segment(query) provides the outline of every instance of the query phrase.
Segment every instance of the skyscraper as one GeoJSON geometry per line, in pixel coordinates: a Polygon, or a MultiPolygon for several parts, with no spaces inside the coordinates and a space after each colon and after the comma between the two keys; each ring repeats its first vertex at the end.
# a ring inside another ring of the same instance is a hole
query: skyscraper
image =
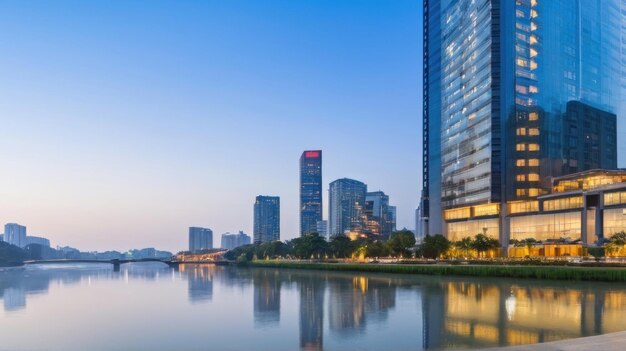
{"type": "Polygon", "coordinates": [[[366,193],[365,206],[364,211],[366,218],[368,230],[374,235],[384,238],[388,238],[392,231],[392,226],[390,214],[389,198],[390,197],[380,190],[375,192],[370,192],[366,193]]]}
{"type": "Polygon", "coordinates": [[[203,250],[213,249],[213,233],[211,229],[198,227],[189,227],[189,251],[193,253],[203,250]]]}
{"type": "Polygon", "coordinates": [[[27,245],[26,232],[26,227],[15,223],[9,223],[5,224],[4,241],[10,244],[18,247],[23,248],[27,245]]]}
{"type": "Polygon", "coordinates": [[[322,150],[309,150],[303,152],[300,159],[300,234],[303,235],[309,233],[316,232],[317,221],[322,220],[322,150]]]}
{"type": "Polygon", "coordinates": [[[332,236],[344,234],[346,231],[363,229],[364,225],[363,221],[365,201],[367,190],[367,185],[359,181],[346,178],[341,178],[330,183],[329,196],[329,235],[332,236]]]}
{"type": "Polygon", "coordinates": [[[280,240],[280,198],[276,196],[257,196],[254,206],[254,229],[253,233],[254,239],[254,243],[260,243],[280,240]]]}
{"type": "Polygon", "coordinates": [[[222,234],[221,239],[221,249],[232,249],[240,246],[247,245],[251,243],[251,239],[249,235],[245,234],[243,231],[239,231],[239,233],[237,234],[226,233],[222,234]]]}
{"type": "Polygon", "coordinates": [[[594,166],[593,157],[600,157],[599,164],[616,164],[617,153],[612,119],[619,114],[620,94],[620,0],[569,0],[565,1],[505,0],[458,0],[442,1],[424,0],[424,65],[423,186],[420,215],[428,227],[428,234],[446,234],[451,241],[481,233],[497,238],[506,247],[509,239],[508,216],[538,210],[538,197],[549,193],[550,179],[574,170],[584,170],[594,166]],[[573,136],[591,138],[604,132],[604,139],[588,141],[600,149],[596,155],[586,155],[571,143],[584,143],[573,136]]]}

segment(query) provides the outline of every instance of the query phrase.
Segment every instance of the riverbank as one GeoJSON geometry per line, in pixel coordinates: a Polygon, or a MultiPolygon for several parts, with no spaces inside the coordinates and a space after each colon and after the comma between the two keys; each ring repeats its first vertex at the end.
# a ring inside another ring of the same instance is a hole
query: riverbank
{"type": "Polygon", "coordinates": [[[592,281],[626,282],[626,268],[588,267],[556,266],[527,266],[505,265],[475,265],[423,264],[393,264],[351,263],[332,263],[276,260],[250,261],[249,266],[258,267],[300,269],[337,271],[368,272],[383,273],[436,275],[518,278],[529,279],[592,281]]]}
{"type": "Polygon", "coordinates": [[[537,344],[533,344],[496,348],[485,349],[492,351],[572,351],[591,350],[614,351],[622,351],[626,342],[626,331],[587,337],[563,340],[537,344]]]}

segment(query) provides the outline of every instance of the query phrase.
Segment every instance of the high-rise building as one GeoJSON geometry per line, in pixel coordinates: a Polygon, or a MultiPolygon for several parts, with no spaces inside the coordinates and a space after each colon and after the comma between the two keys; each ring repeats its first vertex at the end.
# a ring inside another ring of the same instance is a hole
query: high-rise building
{"type": "Polygon", "coordinates": [[[280,198],[277,196],[257,196],[254,206],[254,228],[253,233],[254,239],[254,243],[260,243],[280,240],[280,198]]]}
{"type": "Polygon", "coordinates": [[[328,221],[326,220],[322,220],[317,222],[317,233],[321,236],[325,238],[328,238],[328,221]]]}
{"type": "Polygon", "coordinates": [[[239,231],[239,233],[237,234],[226,233],[222,234],[221,239],[221,248],[230,250],[240,246],[247,245],[251,243],[251,239],[249,235],[245,234],[243,231],[239,231]]]}
{"type": "Polygon", "coordinates": [[[26,234],[26,227],[15,223],[9,223],[5,224],[4,237],[4,241],[10,244],[18,247],[23,248],[27,245],[26,234]]]}
{"type": "Polygon", "coordinates": [[[322,220],[322,150],[309,150],[303,152],[300,159],[300,235],[316,232],[317,228],[317,222],[322,220]]]}
{"type": "Polygon", "coordinates": [[[199,227],[189,227],[189,251],[193,253],[198,252],[204,250],[213,249],[213,233],[211,229],[199,227]]]}
{"type": "Polygon", "coordinates": [[[565,1],[503,0],[454,0],[444,1],[424,0],[424,60],[423,191],[420,206],[422,219],[428,222],[428,234],[446,234],[451,241],[481,233],[498,238],[504,247],[509,241],[509,216],[538,210],[538,197],[549,194],[552,179],[574,170],[581,171],[599,164],[615,164],[617,156],[613,118],[620,115],[620,21],[619,0],[569,0],[565,1]],[[572,146],[572,138],[578,138],[578,143],[598,148],[597,152],[572,146]],[[593,137],[598,135],[599,140],[579,140],[593,137]]]}
{"type": "Polygon", "coordinates": [[[390,235],[391,233],[396,231],[397,215],[397,210],[396,206],[389,206],[388,211],[388,217],[387,226],[389,230],[390,235]]]}
{"type": "Polygon", "coordinates": [[[392,221],[390,215],[389,196],[380,190],[375,192],[370,192],[366,193],[366,196],[364,210],[366,225],[369,232],[376,237],[388,238],[393,230],[392,225],[392,221]]]}
{"type": "Polygon", "coordinates": [[[346,178],[341,178],[330,183],[329,196],[329,235],[332,236],[344,234],[346,231],[359,230],[364,229],[363,216],[364,218],[364,209],[367,190],[367,185],[359,181],[346,178]]]}

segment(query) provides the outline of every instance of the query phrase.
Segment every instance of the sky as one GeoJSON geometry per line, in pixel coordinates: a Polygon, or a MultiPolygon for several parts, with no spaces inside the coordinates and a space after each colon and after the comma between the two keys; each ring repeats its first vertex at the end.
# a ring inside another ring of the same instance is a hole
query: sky
{"type": "Polygon", "coordinates": [[[384,190],[398,209],[398,228],[413,228],[421,181],[421,1],[412,0],[326,0],[304,1],[280,0],[134,1],[41,1],[0,1],[0,77],[0,223],[16,222],[27,226],[28,234],[48,237],[55,245],[69,245],[84,250],[124,250],[147,247],[178,251],[187,248],[188,226],[211,227],[217,247],[221,233],[243,231],[252,235],[254,197],[260,194],[281,196],[281,240],[298,236],[298,161],[303,149],[323,149],[324,215],[327,219],[328,183],[343,176],[366,182],[370,191],[384,190]]]}

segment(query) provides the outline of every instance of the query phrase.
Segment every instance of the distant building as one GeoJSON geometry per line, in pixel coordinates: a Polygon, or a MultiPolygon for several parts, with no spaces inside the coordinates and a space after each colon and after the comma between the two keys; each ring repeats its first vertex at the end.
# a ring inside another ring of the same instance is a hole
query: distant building
{"type": "Polygon", "coordinates": [[[254,228],[253,233],[254,239],[254,243],[260,243],[280,240],[280,198],[277,196],[257,196],[254,206],[254,228]]]}
{"type": "Polygon", "coordinates": [[[388,225],[390,229],[390,232],[395,232],[397,229],[396,222],[397,224],[397,210],[396,206],[389,206],[388,219],[388,225]]]}
{"type": "Polygon", "coordinates": [[[364,224],[363,219],[365,202],[367,190],[367,185],[359,181],[347,178],[343,178],[330,183],[329,196],[329,235],[332,236],[343,234],[350,231],[364,229],[364,224]]]}
{"type": "Polygon", "coordinates": [[[213,247],[213,233],[211,229],[198,227],[189,227],[189,251],[193,253],[198,251],[212,249],[213,247]]]}
{"type": "Polygon", "coordinates": [[[0,241],[4,241],[4,234],[0,234],[0,241]]]}
{"type": "Polygon", "coordinates": [[[26,236],[26,245],[37,244],[46,247],[50,247],[50,243],[49,239],[41,237],[33,236],[26,236]]]}
{"type": "Polygon", "coordinates": [[[321,221],[317,221],[317,226],[316,224],[318,234],[323,237],[328,238],[328,221],[326,220],[319,220],[321,221]]]}
{"type": "Polygon", "coordinates": [[[303,152],[300,159],[300,234],[303,235],[317,231],[317,222],[322,220],[322,150],[309,150],[303,152]]]}
{"type": "Polygon", "coordinates": [[[251,243],[251,239],[249,235],[244,233],[240,230],[238,234],[225,233],[221,235],[221,249],[232,249],[240,246],[247,245],[251,243]]]}
{"type": "Polygon", "coordinates": [[[27,245],[26,236],[26,227],[15,223],[9,223],[5,225],[4,237],[4,241],[12,245],[19,246],[17,247],[23,248],[27,245]]]}

